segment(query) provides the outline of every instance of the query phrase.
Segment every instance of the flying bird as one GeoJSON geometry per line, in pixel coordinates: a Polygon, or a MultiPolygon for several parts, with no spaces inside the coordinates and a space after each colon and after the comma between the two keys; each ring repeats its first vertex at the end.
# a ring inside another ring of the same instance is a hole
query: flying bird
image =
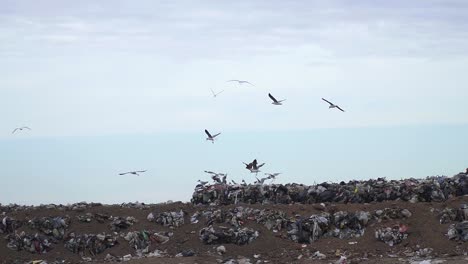
{"type": "Polygon", "coordinates": [[[254,86],[253,84],[247,81],[243,80],[230,80],[226,82],[236,82],[241,85],[246,83],[251,85],[254,86]]]}
{"type": "Polygon", "coordinates": [[[342,112],[346,112],[344,110],[339,107],[339,106],[334,104],[327,100],[323,98],[321,99],[329,104],[329,108],[336,108],[342,111],[342,112]]]}
{"type": "Polygon", "coordinates": [[[32,129],[26,126],[22,126],[24,127],[19,127],[14,129],[12,132],[13,135],[16,131],[21,131],[25,129],[30,130],[32,129]]]}
{"type": "Polygon", "coordinates": [[[221,91],[216,93],[212,90],[214,89],[210,89],[213,95],[214,98],[215,96],[215,98],[225,90],[223,90],[221,91]]]}
{"type": "Polygon", "coordinates": [[[274,98],[269,92],[268,96],[271,97],[269,98],[273,100],[272,104],[277,105],[282,105],[281,101],[282,102],[286,100],[287,99],[279,100],[279,101],[274,98]]]}
{"type": "Polygon", "coordinates": [[[211,141],[212,141],[213,145],[214,144],[215,138],[216,137],[222,133],[218,133],[214,135],[211,135],[207,129],[205,129],[205,133],[207,134],[208,138],[205,139],[211,141]]]}
{"type": "Polygon", "coordinates": [[[252,173],[256,173],[257,175],[259,171],[260,173],[260,170],[259,169],[264,165],[266,164],[264,163],[258,165],[258,163],[256,159],[254,159],[253,162],[252,162],[248,164],[244,162],[242,162],[246,165],[246,169],[247,169],[252,173]]]}
{"type": "Polygon", "coordinates": [[[122,175],[131,174],[139,176],[139,173],[143,173],[147,171],[145,170],[141,171],[132,171],[123,173],[119,173],[119,175],[122,175]]]}
{"type": "Polygon", "coordinates": [[[282,173],[265,173],[266,176],[267,174],[270,179],[274,179],[279,175],[282,173]]]}

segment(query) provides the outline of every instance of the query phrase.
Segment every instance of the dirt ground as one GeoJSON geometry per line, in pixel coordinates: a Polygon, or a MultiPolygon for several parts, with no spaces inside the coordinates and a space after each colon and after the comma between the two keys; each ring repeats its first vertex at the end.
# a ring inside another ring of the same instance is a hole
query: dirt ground
{"type": "MultiPolygon", "coordinates": [[[[72,220],[67,232],[86,233],[111,233],[109,223],[99,223],[95,221],[88,223],[79,222],[75,217],[88,212],[106,214],[113,216],[134,216],[138,222],[122,232],[147,230],[152,231],[171,231],[175,233],[166,244],[158,245],[151,245],[150,251],[157,249],[168,252],[171,257],[186,249],[192,249],[197,255],[193,257],[147,258],[126,262],[132,264],[161,263],[218,263],[218,260],[226,260],[230,258],[238,259],[242,257],[248,258],[254,263],[260,259],[263,263],[334,263],[339,259],[339,255],[345,255],[350,263],[406,263],[410,263],[403,252],[413,252],[419,249],[432,248],[431,258],[444,258],[447,263],[468,263],[468,256],[462,254],[468,251],[468,243],[448,240],[446,234],[450,223],[441,225],[437,214],[430,209],[442,209],[446,207],[458,208],[462,203],[468,203],[468,196],[461,196],[442,203],[423,203],[391,202],[364,204],[335,204],[337,210],[353,212],[358,210],[369,211],[387,208],[405,208],[411,211],[413,215],[409,218],[404,220],[387,220],[379,223],[373,222],[367,226],[364,236],[353,239],[322,238],[315,242],[304,246],[286,238],[285,231],[274,233],[254,221],[247,221],[244,225],[259,231],[260,236],[250,244],[241,246],[230,244],[225,244],[227,251],[223,256],[216,254],[215,245],[206,245],[201,242],[198,236],[198,231],[206,225],[204,221],[194,224],[190,224],[190,217],[195,211],[204,209],[208,207],[197,207],[190,204],[178,203],[151,206],[150,209],[122,208],[118,206],[101,206],[90,208],[83,212],[69,211],[61,211],[53,209],[33,210],[7,213],[9,217],[24,221],[34,217],[55,216],[70,216],[72,220]],[[402,243],[391,247],[384,243],[376,240],[374,233],[375,229],[382,226],[391,226],[399,223],[405,223],[409,228],[409,237],[402,243]],[[168,211],[176,211],[181,209],[186,212],[185,224],[180,227],[173,229],[159,225],[146,219],[149,212],[158,213],[168,211]],[[311,260],[310,256],[318,250],[328,257],[324,260],[311,260]],[[260,255],[257,260],[253,255],[260,255]],[[353,245],[348,242],[358,242],[353,245]]],[[[79,263],[82,257],[67,250],[62,243],[55,245],[54,249],[46,254],[40,255],[22,251],[14,251],[7,248],[6,241],[3,237],[0,241],[0,263],[20,263],[41,259],[49,261],[58,260],[65,260],[72,263],[79,263]]],[[[307,205],[296,204],[292,205],[239,205],[244,207],[265,208],[285,211],[291,216],[298,214],[307,217],[321,212],[316,205],[307,205]]],[[[118,256],[122,256],[135,253],[123,238],[119,238],[119,244],[98,255],[93,263],[102,263],[108,253],[118,256]]],[[[36,231],[30,229],[26,226],[22,226],[18,231],[24,231],[34,234],[36,231]]],[[[231,208],[235,206],[221,206],[218,208],[231,208]]]]}

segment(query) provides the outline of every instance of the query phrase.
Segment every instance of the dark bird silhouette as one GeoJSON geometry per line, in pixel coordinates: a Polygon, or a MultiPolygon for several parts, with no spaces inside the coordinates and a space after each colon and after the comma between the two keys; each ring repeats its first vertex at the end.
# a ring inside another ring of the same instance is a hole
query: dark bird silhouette
{"type": "Polygon", "coordinates": [[[346,112],[344,110],[339,107],[339,106],[334,104],[327,100],[323,98],[321,99],[329,104],[329,108],[336,108],[342,111],[342,112],[346,112]]]}
{"type": "Polygon", "coordinates": [[[272,104],[277,105],[282,105],[282,102],[286,100],[287,99],[279,100],[279,101],[275,98],[269,93],[268,95],[273,102],[272,103],[272,104]]]}

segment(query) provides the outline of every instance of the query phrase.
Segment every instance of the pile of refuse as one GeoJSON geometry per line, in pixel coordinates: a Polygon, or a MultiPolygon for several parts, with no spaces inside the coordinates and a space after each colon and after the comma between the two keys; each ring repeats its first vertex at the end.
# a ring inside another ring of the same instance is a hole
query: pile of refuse
{"type": "Polygon", "coordinates": [[[354,181],[335,183],[323,183],[310,186],[299,184],[274,184],[268,185],[259,183],[255,184],[232,184],[216,181],[212,185],[205,182],[196,186],[191,200],[192,204],[203,204],[222,205],[242,203],[280,204],[301,203],[305,204],[326,202],[341,203],[365,203],[398,200],[413,202],[440,202],[456,196],[468,195],[468,174],[460,173],[452,177],[442,176],[434,176],[423,179],[389,180],[382,178],[360,181],[354,181]]]}
{"type": "Polygon", "coordinates": [[[136,223],[138,221],[134,218],[136,217],[129,216],[127,217],[114,217],[108,218],[111,220],[110,227],[112,231],[116,231],[117,232],[123,229],[126,229],[136,223]]]}
{"type": "Polygon", "coordinates": [[[233,228],[221,227],[215,229],[212,225],[208,227],[202,228],[199,232],[199,236],[201,241],[206,244],[232,244],[243,245],[248,244],[255,240],[259,235],[258,231],[246,227],[242,228],[238,227],[233,228]]]}
{"type": "Polygon", "coordinates": [[[42,210],[46,209],[51,210],[51,209],[61,211],[84,211],[84,210],[89,208],[103,206],[101,203],[94,203],[81,202],[77,203],[64,205],[60,204],[59,205],[53,204],[42,204],[38,206],[28,205],[24,205],[12,204],[4,205],[0,204],[0,212],[6,212],[4,213],[13,212],[23,211],[38,210],[42,210]]]}
{"type": "Polygon", "coordinates": [[[468,241],[468,204],[461,204],[459,208],[457,209],[447,207],[439,213],[440,218],[439,223],[444,224],[452,222],[457,222],[450,225],[448,230],[447,235],[450,240],[464,241],[464,242],[468,241]]]}
{"type": "Polygon", "coordinates": [[[164,212],[156,214],[151,213],[147,215],[147,219],[148,221],[157,223],[164,226],[168,226],[174,228],[174,227],[178,227],[184,224],[185,222],[184,217],[185,213],[181,210],[177,212],[176,211],[170,212],[164,212]]]}
{"type": "Polygon", "coordinates": [[[226,210],[220,210],[222,209],[198,211],[191,217],[191,224],[199,223],[201,216],[206,220],[205,224],[209,227],[200,230],[200,239],[203,241],[217,241],[212,225],[216,223],[219,224],[230,224],[235,231],[243,226],[246,221],[251,220],[264,225],[268,229],[276,233],[284,229],[287,230],[287,235],[290,240],[300,243],[311,243],[323,237],[334,237],[342,239],[356,238],[364,235],[366,227],[370,221],[380,222],[389,219],[404,219],[411,217],[412,213],[408,209],[394,208],[386,208],[382,210],[377,210],[371,213],[363,211],[352,212],[340,211],[333,213],[323,212],[320,214],[314,214],[307,218],[297,215],[289,218],[285,212],[277,210],[246,208],[240,206],[226,210]]]}
{"type": "Polygon", "coordinates": [[[28,221],[28,225],[30,228],[38,230],[48,236],[52,236],[55,239],[61,240],[64,237],[66,229],[67,229],[70,223],[70,218],[67,216],[63,217],[46,217],[34,218],[28,221]]]}
{"type": "Polygon", "coordinates": [[[2,220],[0,223],[0,234],[8,234],[13,233],[16,229],[22,225],[22,223],[18,221],[13,218],[6,216],[5,215],[2,219],[2,220]]]}
{"type": "Polygon", "coordinates": [[[125,240],[129,242],[130,247],[136,250],[143,250],[148,248],[152,243],[163,244],[167,243],[174,234],[171,232],[151,232],[145,230],[141,231],[136,231],[128,232],[124,237],[125,240]]]}
{"type": "Polygon", "coordinates": [[[391,227],[380,228],[375,231],[375,235],[376,239],[377,239],[384,242],[389,246],[393,246],[400,243],[408,237],[407,231],[407,227],[405,225],[402,224],[391,227]]]}
{"type": "Polygon", "coordinates": [[[33,253],[43,254],[48,252],[53,249],[51,242],[49,241],[47,237],[36,234],[34,235],[29,235],[24,232],[19,233],[21,234],[14,233],[16,234],[10,234],[5,237],[7,241],[7,247],[12,250],[19,251],[24,250],[33,253]]]}
{"type": "Polygon", "coordinates": [[[108,248],[110,248],[118,244],[117,236],[103,233],[104,234],[86,234],[78,235],[72,232],[67,236],[65,244],[65,248],[74,253],[78,253],[81,255],[85,255],[87,251],[93,256],[103,252],[108,248]]]}
{"type": "Polygon", "coordinates": [[[292,240],[299,243],[312,243],[322,237],[334,237],[342,239],[364,236],[365,228],[369,220],[370,216],[369,212],[360,211],[353,213],[343,211],[339,211],[333,214],[325,213],[325,212],[319,215],[314,215],[304,219],[299,216],[298,215],[296,221],[288,223],[288,237],[292,240]]]}
{"type": "Polygon", "coordinates": [[[86,223],[89,223],[93,221],[94,220],[98,221],[99,223],[103,223],[111,218],[110,217],[110,216],[103,214],[96,213],[94,214],[90,213],[86,213],[86,214],[77,216],[78,221],[86,223]]]}

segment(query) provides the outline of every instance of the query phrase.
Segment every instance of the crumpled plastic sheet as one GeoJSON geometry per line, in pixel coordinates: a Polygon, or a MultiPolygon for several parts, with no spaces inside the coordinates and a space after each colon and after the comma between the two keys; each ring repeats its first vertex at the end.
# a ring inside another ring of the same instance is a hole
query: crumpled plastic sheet
{"type": "Polygon", "coordinates": [[[180,211],[166,212],[164,212],[157,214],[150,213],[147,217],[148,221],[157,223],[164,226],[174,227],[178,227],[183,225],[185,222],[184,217],[185,213],[181,209],[180,211]]]}
{"type": "Polygon", "coordinates": [[[10,234],[4,238],[8,241],[6,246],[12,250],[19,251],[24,250],[33,253],[43,254],[48,252],[52,250],[53,248],[51,241],[47,237],[37,234],[33,235],[29,235],[24,232],[19,233],[21,234],[10,234]]]}
{"type": "Polygon", "coordinates": [[[384,242],[389,246],[393,246],[400,243],[404,240],[407,239],[408,235],[405,231],[404,233],[399,226],[396,226],[392,227],[388,227],[376,229],[375,234],[376,239],[377,239],[384,242]]]}
{"type": "Polygon", "coordinates": [[[103,252],[108,248],[110,248],[118,244],[117,237],[113,235],[102,233],[104,234],[86,234],[78,235],[74,233],[70,233],[66,239],[65,246],[68,250],[74,253],[78,253],[82,255],[89,253],[94,256],[103,252]]]}
{"type": "Polygon", "coordinates": [[[199,237],[202,242],[206,244],[233,244],[242,245],[249,244],[259,236],[259,232],[253,229],[244,227],[244,228],[235,227],[233,228],[221,227],[215,228],[212,226],[207,227],[203,228],[199,231],[199,237]]]}
{"type": "Polygon", "coordinates": [[[441,202],[456,196],[462,196],[468,194],[468,175],[463,172],[452,177],[440,176],[427,177],[426,179],[386,180],[385,178],[381,178],[363,181],[355,181],[336,183],[325,183],[309,186],[298,184],[273,184],[269,185],[257,184],[225,184],[215,183],[211,185],[197,186],[194,192],[191,200],[193,204],[211,204],[215,205],[243,203],[283,204],[298,203],[302,203],[306,204],[327,202],[340,203],[365,203],[398,200],[413,202],[441,202]]]}

